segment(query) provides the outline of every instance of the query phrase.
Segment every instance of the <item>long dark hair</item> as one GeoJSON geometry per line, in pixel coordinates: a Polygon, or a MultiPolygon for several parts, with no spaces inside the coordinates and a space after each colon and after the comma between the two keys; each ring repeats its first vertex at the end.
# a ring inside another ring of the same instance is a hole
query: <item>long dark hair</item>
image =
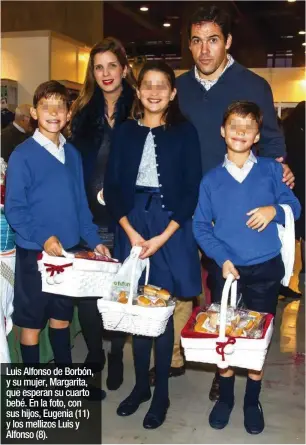
{"type": "Polygon", "coordinates": [[[120,41],[112,37],[108,37],[94,45],[90,52],[90,54],[84,83],[79,95],[72,107],[71,123],[77,113],[78,114],[90,101],[94,94],[94,92],[97,87],[97,83],[94,77],[94,58],[96,54],[103,53],[110,51],[116,56],[122,68],[122,69],[127,68],[126,81],[131,88],[135,88],[136,84],[136,80],[134,76],[131,68],[128,62],[127,56],[124,48],[120,41]]]}
{"type": "MultiPolygon", "coordinates": [[[[137,88],[140,89],[142,83],[144,78],[145,74],[150,71],[157,71],[163,73],[166,77],[170,85],[172,92],[175,88],[176,83],[175,76],[173,69],[166,63],[160,60],[156,61],[152,60],[145,63],[139,74],[137,81],[137,88]]],[[[174,99],[170,102],[162,117],[163,120],[165,120],[166,127],[177,124],[186,120],[182,114],[179,107],[177,94],[174,99]]],[[[131,114],[133,118],[137,120],[143,118],[144,114],[144,108],[139,98],[135,96],[131,114]]]]}

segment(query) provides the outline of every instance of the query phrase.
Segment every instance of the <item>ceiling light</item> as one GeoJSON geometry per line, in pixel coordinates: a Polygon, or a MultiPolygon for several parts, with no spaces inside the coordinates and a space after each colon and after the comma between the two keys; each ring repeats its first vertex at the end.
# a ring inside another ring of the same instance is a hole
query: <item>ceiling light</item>
{"type": "Polygon", "coordinates": [[[146,6],[142,6],[141,8],[140,6],[140,11],[145,12],[146,12],[150,9],[146,6]]]}
{"type": "Polygon", "coordinates": [[[288,2],[295,2],[297,0],[288,0],[288,2]]]}
{"type": "Polygon", "coordinates": [[[306,46],[306,43],[304,42],[301,44],[304,46],[306,46]]]}
{"type": "Polygon", "coordinates": [[[162,26],[167,27],[171,27],[171,24],[167,22],[166,22],[162,24],[164,25],[162,26]]]}
{"type": "Polygon", "coordinates": [[[304,35],[306,34],[306,31],[299,31],[299,33],[297,34],[304,35]]]}

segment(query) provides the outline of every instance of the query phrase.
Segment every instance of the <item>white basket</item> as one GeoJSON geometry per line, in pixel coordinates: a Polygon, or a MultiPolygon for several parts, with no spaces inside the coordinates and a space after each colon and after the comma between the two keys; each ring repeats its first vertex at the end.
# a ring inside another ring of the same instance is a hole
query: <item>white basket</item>
{"type": "Polygon", "coordinates": [[[110,298],[111,293],[112,281],[120,267],[120,263],[89,260],[79,258],[75,258],[73,254],[63,251],[64,257],[60,257],[50,256],[44,252],[42,254],[42,259],[38,261],[38,268],[41,273],[42,283],[42,291],[49,293],[58,294],[71,297],[103,297],[110,298]]]}
{"type": "Polygon", "coordinates": [[[233,275],[229,275],[226,281],[222,294],[220,316],[220,333],[218,338],[189,338],[183,329],[181,340],[185,355],[186,360],[190,361],[215,364],[221,369],[225,369],[229,366],[232,366],[261,371],[263,366],[273,331],[273,318],[272,316],[270,322],[263,339],[237,338],[225,337],[226,319],[226,315],[228,303],[229,291],[231,287],[231,306],[236,307],[237,289],[237,283],[234,279],[233,275]]]}
{"type": "MultiPolygon", "coordinates": [[[[120,331],[136,335],[156,337],[164,333],[168,320],[173,313],[175,307],[174,305],[165,307],[144,307],[132,304],[134,283],[136,267],[141,249],[133,247],[133,251],[136,252],[131,279],[130,290],[127,304],[124,304],[112,301],[108,301],[101,299],[97,301],[98,309],[102,316],[104,328],[113,331],[120,331]]],[[[145,284],[148,284],[149,270],[149,260],[146,261],[146,271],[145,284]]]]}

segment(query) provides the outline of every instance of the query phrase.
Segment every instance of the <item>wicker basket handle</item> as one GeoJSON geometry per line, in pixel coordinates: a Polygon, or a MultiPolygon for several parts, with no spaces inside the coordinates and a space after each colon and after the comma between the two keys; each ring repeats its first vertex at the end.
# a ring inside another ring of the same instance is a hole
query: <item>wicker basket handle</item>
{"type": "Polygon", "coordinates": [[[134,284],[135,282],[136,268],[139,260],[140,261],[145,261],[145,268],[146,272],[145,279],[145,284],[147,285],[148,283],[150,267],[150,263],[149,258],[142,260],[139,257],[142,250],[142,247],[138,246],[133,246],[135,247],[132,247],[130,255],[134,261],[132,269],[130,285],[130,289],[128,301],[128,305],[132,305],[133,295],[134,284]]]}
{"type": "Polygon", "coordinates": [[[225,333],[226,327],[226,319],[228,303],[229,292],[231,288],[231,305],[236,308],[237,292],[237,282],[232,274],[229,274],[226,280],[222,293],[220,313],[220,326],[219,341],[225,341],[226,339],[225,333]]]}

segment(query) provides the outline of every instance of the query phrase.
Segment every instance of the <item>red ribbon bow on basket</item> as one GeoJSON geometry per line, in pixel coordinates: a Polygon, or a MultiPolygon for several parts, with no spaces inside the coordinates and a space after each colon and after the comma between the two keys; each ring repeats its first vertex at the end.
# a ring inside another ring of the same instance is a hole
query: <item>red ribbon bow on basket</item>
{"type": "Polygon", "coordinates": [[[66,264],[62,265],[56,265],[44,263],[44,266],[46,266],[46,272],[50,272],[50,277],[52,277],[56,274],[55,273],[59,274],[64,272],[65,268],[69,267],[73,265],[73,263],[66,264]]]}
{"type": "Polygon", "coordinates": [[[234,338],[228,338],[227,341],[223,342],[216,342],[216,352],[220,355],[222,356],[222,361],[225,361],[225,347],[228,345],[233,345],[236,343],[236,339],[234,338]]]}

